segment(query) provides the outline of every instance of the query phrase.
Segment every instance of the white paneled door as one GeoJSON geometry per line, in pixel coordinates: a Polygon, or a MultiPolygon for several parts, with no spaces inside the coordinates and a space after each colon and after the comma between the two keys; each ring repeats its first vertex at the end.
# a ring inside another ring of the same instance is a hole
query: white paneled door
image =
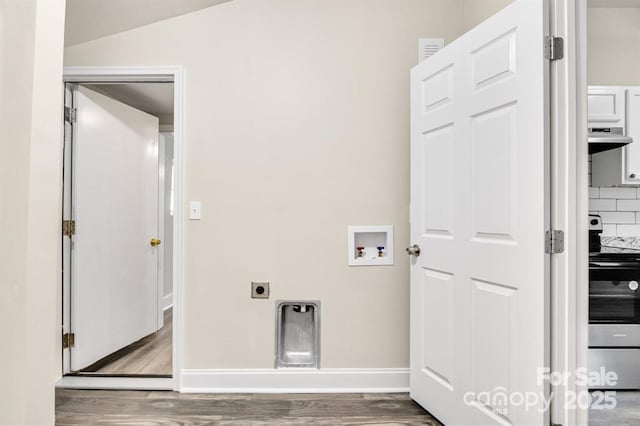
{"type": "Polygon", "coordinates": [[[71,328],[76,337],[71,353],[71,371],[78,371],[108,355],[156,331],[158,327],[158,247],[151,244],[158,236],[158,119],[141,111],[81,86],[74,90],[73,101],[77,111],[77,117],[73,129],[72,213],[76,225],[72,251],[71,314],[71,328]]]}
{"type": "Polygon", "coordinates": [[[544,39],[547,32],[547,2],[532,0],[518,0],[414,68],[411,77],[411,243],[420,246],[420,254],[411,258],[411,397],[447,425],[543,425],[548,417],[542,408],[547,386],[538,382],[538,370],[548,365],[548,309],[549,255],[545,254],[545,234],[549,219],[548,160],[548,62],[544,55],[544,39]]]}

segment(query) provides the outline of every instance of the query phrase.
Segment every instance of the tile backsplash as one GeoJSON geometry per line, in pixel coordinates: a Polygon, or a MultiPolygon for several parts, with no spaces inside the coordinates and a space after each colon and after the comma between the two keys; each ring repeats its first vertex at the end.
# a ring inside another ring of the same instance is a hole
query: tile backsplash
{"type": "MultiPolygon", "coordinates": [[[[602,217],[603,229],[603,236],[634,237],[640,237],[640,188],[630,187],[589,187],[589,209],[591,214],[598,214],[602,217]]],[[[592,159],[589,155],[588,171],[589,173],[589,182],[591,182],[591,175],[592,159]]]]}
{"type": "Polygon", "coordinates": [[[640,236],[640,188],[628,187],[589,187],[589,208],[591,214],[599,214],[602,218],[604,236],[616,236],[627,237],[640,236]]]}

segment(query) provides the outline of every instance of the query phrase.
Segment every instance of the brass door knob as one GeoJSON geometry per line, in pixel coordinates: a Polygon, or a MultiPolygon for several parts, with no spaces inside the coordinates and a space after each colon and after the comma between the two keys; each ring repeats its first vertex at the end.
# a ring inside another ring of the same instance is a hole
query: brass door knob
{"type": "Polygon", "coordinates": [[[150,242],[150,245],[153,247],[157,246],[161,244],[161,240],[154,238],[152,238],[150,242]]]}

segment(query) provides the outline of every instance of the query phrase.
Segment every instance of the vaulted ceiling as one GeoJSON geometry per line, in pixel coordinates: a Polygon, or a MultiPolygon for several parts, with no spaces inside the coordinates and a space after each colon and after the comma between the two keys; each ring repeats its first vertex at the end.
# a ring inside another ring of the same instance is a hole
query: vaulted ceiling
{"type": "Polygon", "coordinates": [[[65,46],[81,43],[149,24],[176,16],[182,15],[219,4],[231,0],[66,0],[65,46]]]}
{"type": "MultiPolygon", "coordinates": [[[[65,46],[86,42],[109,35],[146,25],[176,16],[182,15],[230,1],[232,0],[66,0],[65,46]]],[[[640,7],[640,0],[588,0],[589,7],[640,7]]]]}

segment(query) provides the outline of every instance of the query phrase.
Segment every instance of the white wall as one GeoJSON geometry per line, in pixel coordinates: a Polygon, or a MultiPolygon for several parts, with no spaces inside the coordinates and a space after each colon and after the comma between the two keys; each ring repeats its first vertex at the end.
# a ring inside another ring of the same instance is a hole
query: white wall
{"type": "Polygon", "coordinates": [[[62,58],[64,11],[64,0],[0,0],[0,127],[2,134],[0,141],[0,331],[4,341],[0,348],[0,362],[3,367],[0,391],[0,425],[42,425],[54,423],[54,384],[60,361],[60,328],[56,318],[62,304],[56,297],[56,290],[60,285],[60,190],[61,176],[62,58]]]}
{"type": "Polygon", "coordinates": [[[588,8],[588,80],[590,85],[640,85],[640,8],[588,8]]]}
{"type": "MultiPolygon", "coordinates": [[[[640,85],[640,8],[588,8],[588,80],[591,85],[623,85],[635,86],[640,85]]],[[[633,237],[640,236],[640,192],[635,188],[622,188],[590,187],[590,212],[602,216],[604,226],[603,234],[609,236],[633,237]]]]}
{"type": "Polygon", "coordinates": [[[164,164],[161,164],[164,170],[164,236],[163,244],[164,248],[164,257],[163,262],[164,272],[163,295],[165,302],[165,308],[169,306],[172,302],[173,284],[173,229],[174,225],[171,213],[171,197],[174,150],[173,133],[161,133],[164,138],[164,164]]]}

